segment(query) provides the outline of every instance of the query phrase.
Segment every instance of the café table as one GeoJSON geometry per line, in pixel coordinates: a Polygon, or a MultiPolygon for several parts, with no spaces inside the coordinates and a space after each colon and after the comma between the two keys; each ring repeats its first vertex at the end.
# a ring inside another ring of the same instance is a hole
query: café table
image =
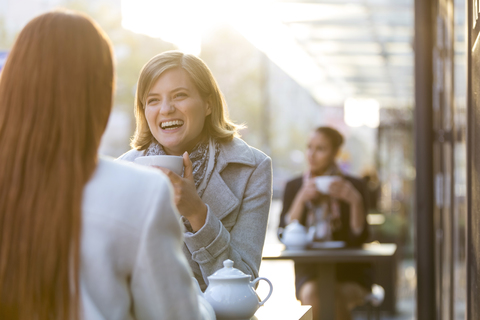
{"type": "Polygon", "coordinates": [[[312,311],[311,306],[302,305],[294,306],[290,306],[287,308],[283,308],[283,307],[266,303],[266,304],[258,309],[254,316],[249,320],[270,320],[274,319],[291,320],[313,320],[313,315],[312,311]]]}
{"type": "Polygon", "coordinates": [[[396,244],[390,244],[370,243],[359,247],[349,248],[351,247],[335,248],[311,249],[289,250],[282,244],[271,244],[264,247],[262,260],[292,260],[295,262],[304,262],[316,264],[318,272],[317,283],[320,295],[320,301],[322,301],[322,307],[320,310],[319,319],[326,319],[331,320],[335,319],[335,299],[336,271],[335,264],[342,262],[368,262],[375,263],[377,262],[392,261],[397,249],[396,244]]]}

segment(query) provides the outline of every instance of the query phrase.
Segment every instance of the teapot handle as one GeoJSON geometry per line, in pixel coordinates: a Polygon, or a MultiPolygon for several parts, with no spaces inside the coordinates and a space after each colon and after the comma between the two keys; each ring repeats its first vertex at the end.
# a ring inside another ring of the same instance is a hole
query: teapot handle
{"type": "Polygon", "coordinates": [[[269,285],[270,286],[270,290],[266,298],[263,300],[259,302],[259,306],[262,306],[270,297],[273,291],[273,286],[271,282],[267,279],[263,277],[258,277],[260,278],[257,278],[250,283],[250,284],[253,288],[254,286],[258,281],[262,280],[266,281],[269,285]]]}

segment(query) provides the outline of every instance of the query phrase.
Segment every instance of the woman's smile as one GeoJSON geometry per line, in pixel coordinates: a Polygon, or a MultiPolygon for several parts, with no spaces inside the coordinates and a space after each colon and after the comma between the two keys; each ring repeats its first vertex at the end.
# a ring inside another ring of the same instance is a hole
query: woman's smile
{"type": "Polygon", "coordinates": [[[165,131],[170,132],[176,131],[176,130],[181,128],[183,126],[184,122],[183,120],[165,120],[167,121],[162,121],[160,124],[160,128],[165,131]]]}
{"type": "Polygon", "coordinates": [[[174,68],[166,71],[157,79],[148,93],[146,101],[145,112],[146,119],[151,132],[160,145],[161,144],[167,154],[176,155],[181,155],[186,151],[190,153],[195,146],[202,138],[202,134],[206,117],[211,113],[209,101],[202,96],[186,71],[181,68],[174,68]]]}

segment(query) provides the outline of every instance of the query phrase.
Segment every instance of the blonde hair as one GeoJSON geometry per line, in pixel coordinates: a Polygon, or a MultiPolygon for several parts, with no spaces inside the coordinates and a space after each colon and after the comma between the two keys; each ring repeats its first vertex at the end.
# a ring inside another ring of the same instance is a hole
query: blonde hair
{"type": "Polygon", "coordinates": [[[7,60],[0,79],[0,205],[0,319],[79,319],[80,294],[79,271],[80,266],[81,206],[84,187],[95,170],[97,161],[97,150],[111,110],[114,73],[111,46],[107,37],[93,21],[82,15],[66,12],[51,12],[40,16],[29,22],[21,32],[7,60]]]}
{"type": "Polygon", "coordinates": [[[155,140],[149,128],[145,115],[145,106],[147,96],[151,88],[162,74],[166,71],[175,68],[181,68],[187,72],[196,87],[199,91],[203,99],[208,99],[211,107],[211,114],[206,117],[203,132],[206,136],[218,139],[220,141],[231,141],[234,136],[239,136],[238,132],[243,126],[235,124],[229,119],[227,105],[215,79],[207,65],[199,58],[193,55],[184,53],[177,51],[168,51],[155,56],[147,62],[141,70],[136,91],[135,104],[136,131],[130,146],[138,150],[145,150],[155,140]]]}

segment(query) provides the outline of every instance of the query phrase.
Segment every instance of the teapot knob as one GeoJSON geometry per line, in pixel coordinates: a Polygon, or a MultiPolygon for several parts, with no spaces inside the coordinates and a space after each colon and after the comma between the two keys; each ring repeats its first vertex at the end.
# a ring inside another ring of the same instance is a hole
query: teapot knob
{"type": "Polygon", "coordinates": [[[225,268],[233,268],[233,266],[234,262],[232,260],[228,259],[223,262],[225,268]]]}

